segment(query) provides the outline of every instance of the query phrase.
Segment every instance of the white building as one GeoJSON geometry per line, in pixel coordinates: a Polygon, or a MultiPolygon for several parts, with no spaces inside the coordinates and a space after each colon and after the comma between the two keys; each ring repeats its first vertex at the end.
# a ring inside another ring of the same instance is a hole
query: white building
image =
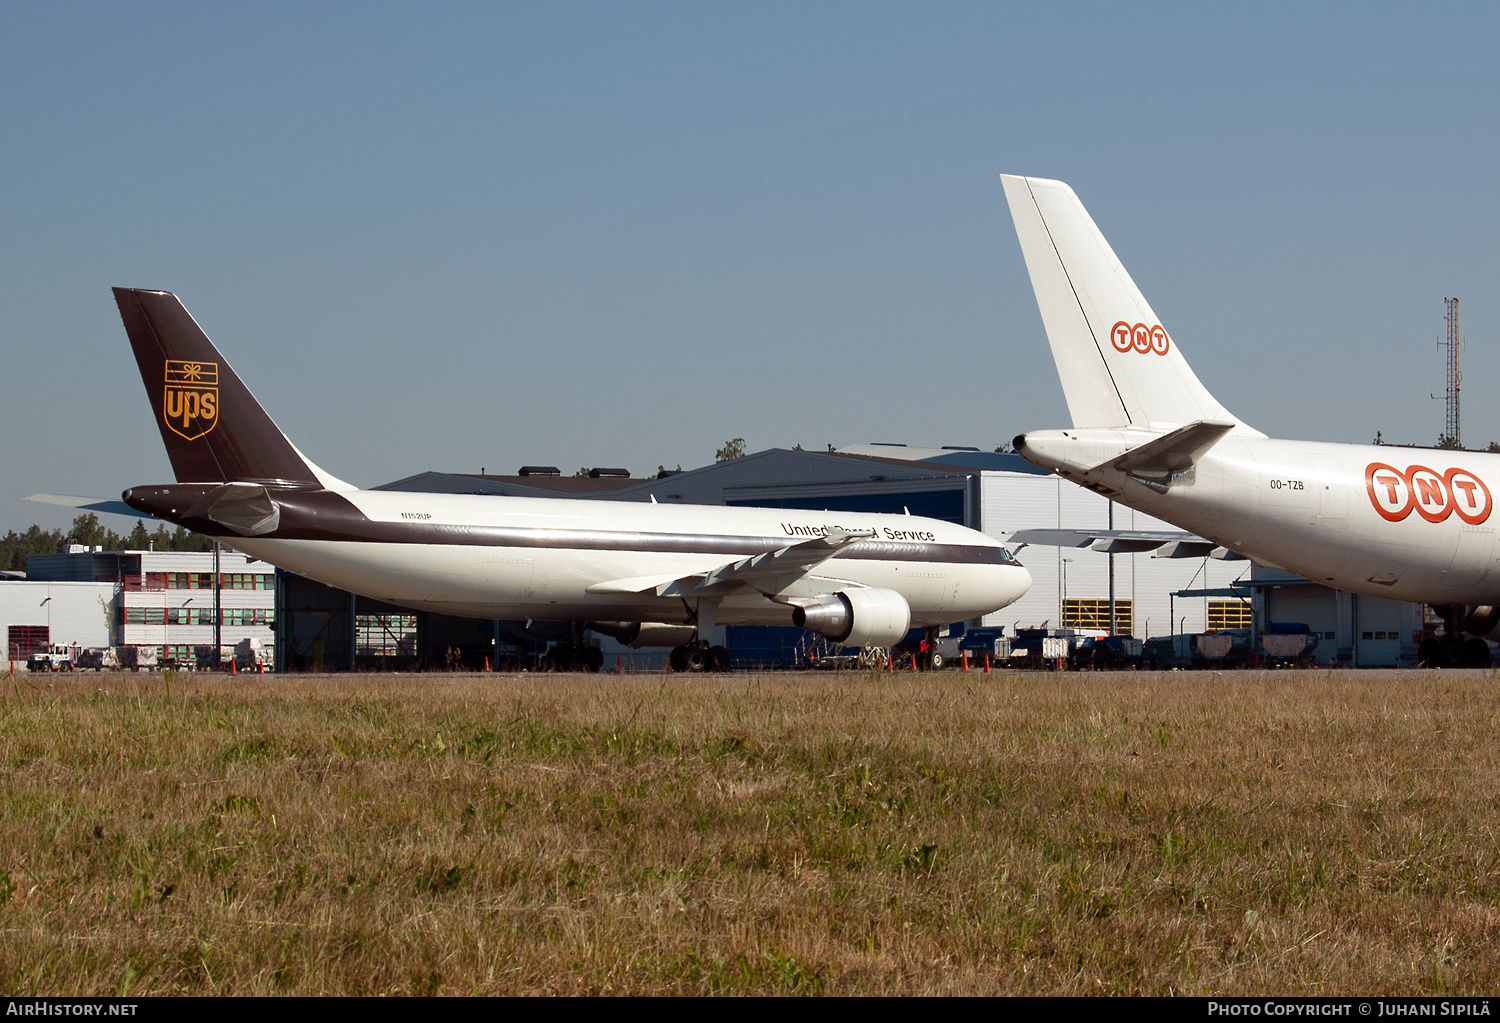
{"type": "MultiPolygon", "coordinates": [[[[0,592],[16,590],[8,604],[25,605],[34,590],[39,601],[49,587],[87,586],[95,604],[89,630],[73,624],[86,618],[87,607],[68,590],[66,619],[53,618],[59,627],[48,627],[49,642],[93,646],[152,646],[161,659],[192,663],[195,647],[232,646],[249,637],[269,648],[274,642],[275,571],[272,565],[221,547],[216,573],[213,552],[102,551],[73,546],[66,553],[27,557],[27,582],[0,582],[0,592]],[[108,619],[101,611],[100,600],[109,605],[108,619]]],[[[29,639],[35,647],[36,633],[29,639]]],[[[37,621],[26,621],[34,629],[37,621]]]]}
{"type": "Polygon", "coordinates": [[[0,634],[5,637],[7,658],[18,669],[31,653],[45,650],[51,644],[99,647],[112,645],[113,624],[118,617],[118,588],[112,583],[90,582],[33,582],[0,579],[0,634]]]}

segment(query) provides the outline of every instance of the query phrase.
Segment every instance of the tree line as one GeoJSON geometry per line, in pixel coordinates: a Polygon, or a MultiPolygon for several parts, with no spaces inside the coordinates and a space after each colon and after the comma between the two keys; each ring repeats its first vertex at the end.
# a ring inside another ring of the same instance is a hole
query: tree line
{"type": "Polygon", "coordinates": [[[143,521],[138,519],[133,529],[122,535],[101,525],[96,514],[89,512],[74,519],[69,530],[44,530],[35,523],[22,534],[10,529],[0,541],[0,570],[24,570],[26,555],[61,553],[67,544],[80,544],[91,547],[100,546],[105,550],[208,551],[212,549],[212,540],[178,526],[171,530],[163,523],[154,532],[147,529],[143,521]]]}

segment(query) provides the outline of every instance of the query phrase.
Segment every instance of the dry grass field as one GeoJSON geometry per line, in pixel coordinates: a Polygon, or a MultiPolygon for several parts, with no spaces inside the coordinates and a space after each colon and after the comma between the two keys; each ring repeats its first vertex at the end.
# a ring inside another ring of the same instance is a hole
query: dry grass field
{"type": "Polygon", "coordinates": [[[0,727],[0,989],[14,994],[967,993],[1490,993],[1500,988],[1500,780],[1496,736],[1500,683],[1492,672],[1341,672],[1150,674],[803,674],[713,677],[457,676],[244,678],[103,676],[5,679],[0,727]]]}

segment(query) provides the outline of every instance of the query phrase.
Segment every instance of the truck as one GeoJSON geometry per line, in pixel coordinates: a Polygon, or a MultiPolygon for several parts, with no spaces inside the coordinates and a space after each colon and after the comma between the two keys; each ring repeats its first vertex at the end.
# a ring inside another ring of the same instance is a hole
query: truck
{"type": "Polygon", "coordinates": [[[72,672],[75,667],[75,659],[81,648],[56,644],[48,646],[46,650],[32,653],[27,660],[28,672],[72,672]]]}

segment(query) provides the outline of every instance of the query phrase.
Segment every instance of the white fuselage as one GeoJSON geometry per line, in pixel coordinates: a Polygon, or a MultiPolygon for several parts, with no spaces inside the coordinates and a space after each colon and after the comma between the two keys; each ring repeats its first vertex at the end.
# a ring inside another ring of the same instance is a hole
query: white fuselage
{"type": "MultiPolygon", "coordinates": [[[[604,501],[370,491],[341,493],[372,524],[435,527],[445,533],[445,543],[383,542],[366,539],[300,539],[235,537],[233,546],[285,569],[333,586],[400,605],[472,617],[543,620],[688,622],[694,618],[692,598],[658,595],[653,586],[639,592],[590,592],[590,587],[619,580],[670,579],[713,569],[763,550],[800,544],[825,527],[876,530],[876,538],[856,543],[814,567],[794,594],[837,591],[847,585],[886,588],[902,593],[911,607],[911,625],[933,625],[979,617],[1015,601],[1029,589],[1030,575],[1018,563],[993,563],[998,541],[962,526],[920,517],[841,512],[661,505],[604,501]]],[[[723,596],[716,616],[720,623],[790,624],[792,608],[743,585],[723,596]]]]}
{"type": "Polygon", "coordinates": [[[1464,451],[1352,445],[1227,436],[1161,490],[1120,471],[1094,468],[1153,436],[1141,431],[1088,428],[1027,432],[1023,455],[1042,467],[1255,560],[1348,591],[1440,605],[1500,605],[1500,564],[1497,560],[1493,493],[1500,492],[1500,455],[1464,451]]]}

